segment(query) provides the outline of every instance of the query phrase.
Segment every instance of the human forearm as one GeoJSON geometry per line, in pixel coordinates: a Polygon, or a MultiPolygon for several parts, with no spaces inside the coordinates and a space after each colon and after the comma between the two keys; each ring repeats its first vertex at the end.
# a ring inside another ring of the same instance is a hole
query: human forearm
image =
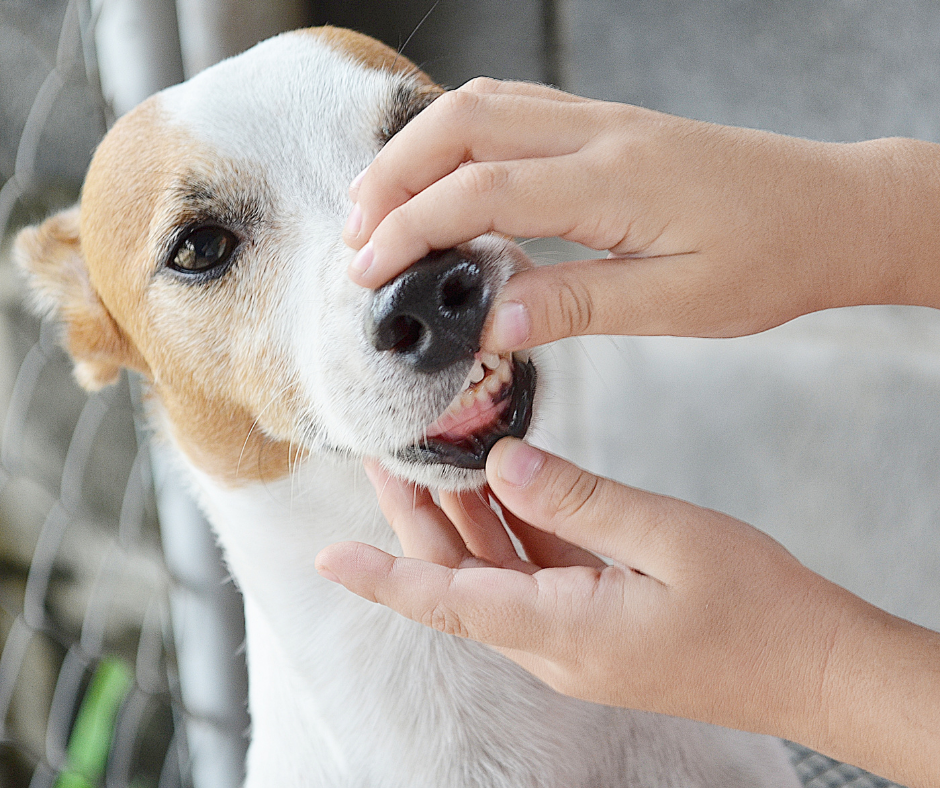
{"type": "Polygon", "coordinates": [[[847,278],[853,274],[853,261],[857,272],[854,283],[846,281],[843,286],[850,303],[873,304],[898,304],[940,307],[940,145],[907,139],[883,139],[843,146],[847,171],[855,185],[855,192],[842,198],[840,222],[846,232],[830,231],[834,254],[847,278]]]}

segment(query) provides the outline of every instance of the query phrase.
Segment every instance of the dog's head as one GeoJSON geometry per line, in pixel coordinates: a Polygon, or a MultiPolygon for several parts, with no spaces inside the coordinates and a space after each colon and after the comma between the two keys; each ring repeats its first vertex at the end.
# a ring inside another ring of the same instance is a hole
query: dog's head
{"type": "Polygon", "coordinates": [[[60,318],[79,381],[90,390],[113,382],[122,366],[139,371],[150,381],[175,440],[199,467],[230,482],[287,475],[293,461],[312,452],[378,457],[396,474],[427,484],[457,488],[480,483],[483,457],[498,436],[525,433],[532,408],[534,369],[528,360],[480,355],[479,338],[493,298],[511,274],[528,264],[515,244],[491,235],[431,256],[376,293],[352,285],[345,272],[352,253],[341,241],[341,229],[350,208],[347,187],[387,140],[442,92],[417,68],[382,45],[358,34],[324,28],[282,35],[151,98],[117,123],[95,153],[78,206],[22,233],[16,246],[43,308],[60,318]]]}

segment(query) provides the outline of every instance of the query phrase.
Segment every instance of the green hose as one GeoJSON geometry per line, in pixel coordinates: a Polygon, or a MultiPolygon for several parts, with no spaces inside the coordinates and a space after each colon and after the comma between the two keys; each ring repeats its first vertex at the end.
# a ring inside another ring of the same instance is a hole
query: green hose
{"type": "Polygon", "coordinates": [[[133,672],[121,659],[106,657],[99,663],[85,694],[69,738],[67,749],[67,769],[60,774],[54,788],[95,788],[103,778],[112,744],[117,715],[133,683],[133,672]]]}

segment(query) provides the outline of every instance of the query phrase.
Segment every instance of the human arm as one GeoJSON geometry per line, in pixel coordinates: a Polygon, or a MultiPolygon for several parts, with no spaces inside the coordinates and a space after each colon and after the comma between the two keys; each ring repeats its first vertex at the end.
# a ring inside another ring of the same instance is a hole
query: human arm
{"type": "Polygon", "coordinates": [[[882,303],[940,306],[940,145],[896,139],[849,144],[824,143],[683,119],[627,105],[586,100],[536,85],[477,80],[438,99],[392,139],[350,192],[357,203],[344,238],[360,252],[353,266],[372,260],[366,272],[350,269],[354,281],[376,288],[433,248],[447,248],[490,230],[517,236],[560,236],[598,250],[609,250],[614,258],[542,267],[515,275],[500,295],[483,345],[489,350],[519,349],[578,334],[664,334],[690,336],[736,336],[760,331],[814,310],[844,305],[882,303]]]}
{"type": "Polygon", "coordinates": [[[601,479],[513,439],[498,442],[487,462],[487,479],[508,523],[527,551],[529,562],[517,557],[501,524],[476,493],[441,494],[439,511],[427,493],[391,479],[374,466],[370,469],[385,513],[401,540],[406,558],[396,558],[364,545],[346,543],[326,548],[317,559],[318,570],[359,594],[442,631],[487,642],[560,691],[589,700],[682,716],[736,728],[787,737],[915,788],[940,785],[940,635],[884,613],[804,567],[781,546],[757,530],[728,516],[601,479]],[[611,558],[609,567],[575,545],[611,558]]]}

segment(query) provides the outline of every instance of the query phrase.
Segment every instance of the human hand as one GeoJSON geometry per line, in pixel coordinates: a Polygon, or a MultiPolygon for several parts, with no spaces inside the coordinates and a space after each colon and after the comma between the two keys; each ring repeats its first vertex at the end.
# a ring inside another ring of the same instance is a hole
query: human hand
{"type": "Polygon", "coordinates": [[[813,592],[824,583],[766,535],[730,517],[594,476],[512,438],[496,444],[487,463],[489,490],[441,494],[438,509],[428,491],[390,477],[376,465],[366,465],[386,517],[399,536],[405,558],[396,558],[363,544],[334,545],[319,554],[317,569],[356,592],[438,630],[487,642],[560,691],[586,699],[756,729],[762,720],[795,713],[793,695],[775,693],[793,669],[813,688],[823,666],[792,653],[805,639],[785,636],[804,632],[825,597],[813,592]],[[486,501],[490,492],[499,499],[506,524],[524,547],[527,558],[519,558],[502,523],[486,501]],[[595,552],[612,560],[611,566],[595,556],[595,552]]]}
{"type": "Polygon", "coordinates": [[[376,288],[433,249],[447,248],[489,231],[527,237],[559,236],[611,254],[612,258],[529,269],[512,278],[500,296],[482,343],[487,350],[512,350],[580,334],[661,334],[691,336],[736,336],[757,332],[817,309],[860,303],[940,303],[933,249],[938,222],[938,146],[899,140],[854,144],[828,144],[683,119],[627,105],[587,100],[537,85],[477,80],[441,97],[396,135],[350,190],[356,203],[343,238],[359,252],[349,271],[357,283],[376,288]]]}
{"type": "Polygon", "coordinates": [[[936,785],[940,774],[940,635],[888,615],[807,569],[771,538],[732,517],[602,479],[511,438],[495,445],[487,461],[488,488],[499,501],[506,523],[525,548],[527,560],[518,557],[502,525],[480,493],[441,493],[439,510],[428,492],[390,477],[375,465],[367,466],[383,511],[399,537],[405,557],[394,557],[367,545],[343,542],[324,549],[317,558],[317,570],[358,594],[441,631],[486,642],[561,692],[589,700],[675,715],[787,738],[916,788],[936,785]]]}

